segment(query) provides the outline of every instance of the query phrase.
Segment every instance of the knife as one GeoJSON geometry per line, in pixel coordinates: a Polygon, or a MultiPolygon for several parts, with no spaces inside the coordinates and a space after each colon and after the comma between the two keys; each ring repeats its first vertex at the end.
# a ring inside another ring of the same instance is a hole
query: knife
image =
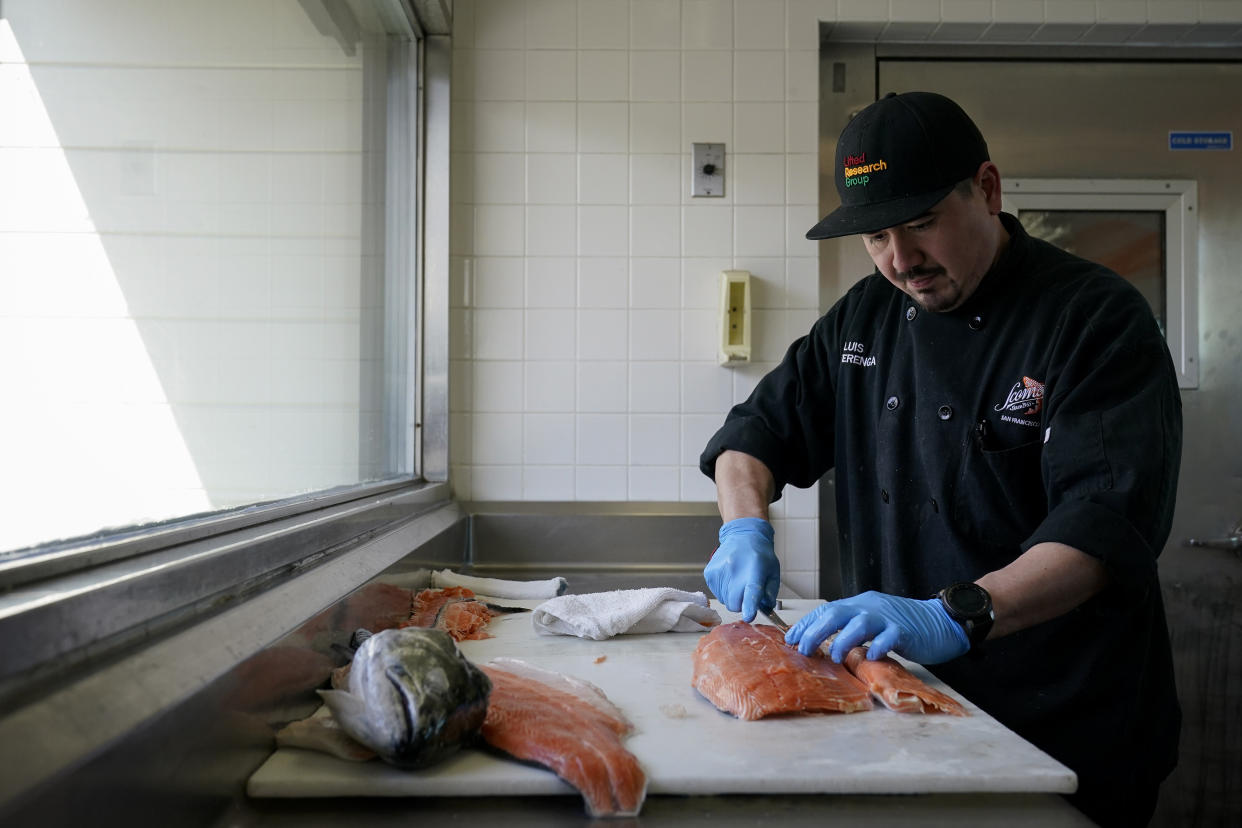
{"type": "Polygon", "coordinates": [[[781,618],[774,609],[769,611],[762,611],[765,616],[780,630],[787,633],[791,626],[781,618]]]}

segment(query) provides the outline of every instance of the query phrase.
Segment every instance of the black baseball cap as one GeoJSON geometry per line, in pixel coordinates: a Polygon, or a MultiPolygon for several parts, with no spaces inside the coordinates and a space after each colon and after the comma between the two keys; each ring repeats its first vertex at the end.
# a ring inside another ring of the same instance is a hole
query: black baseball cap
{"type": "Polygon", "coordinates": [[[977,126],[957,104],[945,96],[930,92],[914,91],[900,94],[891,93],[863,109],[846,125],[837,144],[833,175],[842,204],[807,232],[806,238],[814,240],[878,231],[917,218],[947,196],[957,182],[974,175],[980,164],[989,159],[987,146],[977,126]]]}

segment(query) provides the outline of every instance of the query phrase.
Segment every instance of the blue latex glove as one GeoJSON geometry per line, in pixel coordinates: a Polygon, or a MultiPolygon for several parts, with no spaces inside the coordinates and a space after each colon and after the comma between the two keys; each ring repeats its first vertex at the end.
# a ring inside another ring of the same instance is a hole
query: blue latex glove
{"type": "Polygon", "coordinates": [[[719,532],[719,546],[703,572],[709,588],[730,611],[741,612],[743,620],[751,622],[759,609],[770,610],[774,608],[779,587],[780,566],[773,549],[774,529],[768,521],[758,518],[740,518],[724,523],[719,532]]]}
{"type": "Polygon", "coordinates": [[[833,662],[840,663],[851,649],[868,640],[872,641],[866,658],[877,661],[891,651],[919,664],[936,664],[954,659],[970,650],[970,643],[962,626],[950,617],[938,598],[923,600],[905,598],[869,590],[853,597],[825,603],[802,618],[786,633],[786,642],[797,647],[805,655],[811,655],[833,632],[839,632],[828,648],[833,662]]]}

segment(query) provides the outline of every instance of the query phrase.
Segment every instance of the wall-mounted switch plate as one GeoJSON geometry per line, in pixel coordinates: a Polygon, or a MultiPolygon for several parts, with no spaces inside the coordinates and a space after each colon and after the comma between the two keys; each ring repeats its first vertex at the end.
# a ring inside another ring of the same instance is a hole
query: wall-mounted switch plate
{"type": "Polygon", "coordinates": [[[691,193],[692,197],[722,197],[724,192],[725,145],[721,143],[693,143],[691,193]]]}

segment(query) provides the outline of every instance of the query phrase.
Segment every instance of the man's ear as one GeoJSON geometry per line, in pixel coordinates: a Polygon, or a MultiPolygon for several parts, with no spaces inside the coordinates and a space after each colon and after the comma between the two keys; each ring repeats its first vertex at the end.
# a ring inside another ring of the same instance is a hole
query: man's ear
{"type": "Polygon", "coordinates": [[[986,161],[980,165],[974,177],[974,183],[982,192],[991,215],[998,215],[1002,210],[1002,189],[1000,172],[994,162],[986,161]]]}

